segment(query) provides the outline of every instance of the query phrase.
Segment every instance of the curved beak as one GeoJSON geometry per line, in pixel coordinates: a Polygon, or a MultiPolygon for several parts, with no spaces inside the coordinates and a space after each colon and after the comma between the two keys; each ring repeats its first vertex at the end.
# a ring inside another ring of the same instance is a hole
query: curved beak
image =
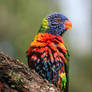
{"type": "Polygon", "coordinates": [[[72,23],[68,20],[66,20],[64,24],[65,24],[65,30],[73,28],[72,27],[72,23]]]}

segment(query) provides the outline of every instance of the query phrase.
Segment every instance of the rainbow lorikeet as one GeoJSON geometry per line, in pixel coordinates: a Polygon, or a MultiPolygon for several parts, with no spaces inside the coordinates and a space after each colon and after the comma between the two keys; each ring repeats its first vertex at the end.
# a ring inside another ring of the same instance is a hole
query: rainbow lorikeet
{"type": "Polygon", "coordinates": [[[33,69],[43,78],[49,81],[49,83],[54,84],[55,86],[60,88],[61,90],[61,92],[68,92],[68,88],[69,82],[68,78],[69,76],[68,77],[69,67],[69,55],[68,51],[65,46],[62,38],[62,34],[66,31],[68,30],[66,29],[71,29],[72,27],[72,25],[68,18],[62,14],[58,13],[53,13],[49,15],[42,20],[41,26],[38,32],[33,41],[30,45],[30,46],[27,51],[28,63],[28,64],[31,70],[32,69],[33,69]]]}

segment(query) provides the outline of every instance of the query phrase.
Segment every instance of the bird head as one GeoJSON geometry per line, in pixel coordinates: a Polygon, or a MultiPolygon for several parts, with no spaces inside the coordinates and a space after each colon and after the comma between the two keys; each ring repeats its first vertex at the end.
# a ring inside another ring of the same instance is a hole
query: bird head
{"type": "Polygon", "coordinates": [[[39,32],[45,33],[49,33],[57,36],[58,35],[62,35],[66,30],[67,32],[67,30],[72,28],[72,24],[67,17],[62,14],[58,13],[53,13],[49,15],[42,20],[42,22],[39,32]]]}

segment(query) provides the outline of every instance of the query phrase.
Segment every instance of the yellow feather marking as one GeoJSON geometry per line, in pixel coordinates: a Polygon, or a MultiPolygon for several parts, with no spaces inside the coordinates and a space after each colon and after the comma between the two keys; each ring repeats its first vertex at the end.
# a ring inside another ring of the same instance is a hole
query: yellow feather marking
{"type": "Polygon", "coordinates": [[[60,76],[62,78],[66,76],[66,75],[65,71],[64,73],[61,73],[60,76]]]}
{"type": "Polygon", "coordinates": [[[60,46],[63,47],[66,51],[66,48],[63,43],[59,43],[60,46]]]}
{"type": "Polygon", "coordinates": [[[34,41],[29,45],[34,46],[44,46],[44,44],[40,42],[37,41],[43,39],[42,37],[42,33],[37,33],[39,34],[35,35],[34,41]]]}
{"type": "Polygon", "coordinates": [[[50,28],[48,26],[48,21],[45,17],[42,22],[42,27],[46,29],[50,28]]]}
{"type": "Polygon", "coordinates": [[[65,89],[67,81],[66,77],[66,73],[64,72],[65,73],[61,73],[60,76],[62,80],[61,81],[61,88],[64,86],[65,89]],[[63,82],[63,83],[62,84],[62,82],[63,82]]]}

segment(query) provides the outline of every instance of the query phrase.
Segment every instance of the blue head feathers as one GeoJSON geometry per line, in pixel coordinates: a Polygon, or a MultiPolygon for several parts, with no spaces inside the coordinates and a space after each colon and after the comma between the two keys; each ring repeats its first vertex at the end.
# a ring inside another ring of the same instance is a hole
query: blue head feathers
{"type": "Polygon", "coordinates": [[[71,28],[72,26],[71,22],[69,21],[67,17],[62,14],[58,13],[53,13],[49,15],[43,19],[42,24],[40,30],[40,32],[47,32],[54,35],[62,35],[66,30],[71,28]]]}

